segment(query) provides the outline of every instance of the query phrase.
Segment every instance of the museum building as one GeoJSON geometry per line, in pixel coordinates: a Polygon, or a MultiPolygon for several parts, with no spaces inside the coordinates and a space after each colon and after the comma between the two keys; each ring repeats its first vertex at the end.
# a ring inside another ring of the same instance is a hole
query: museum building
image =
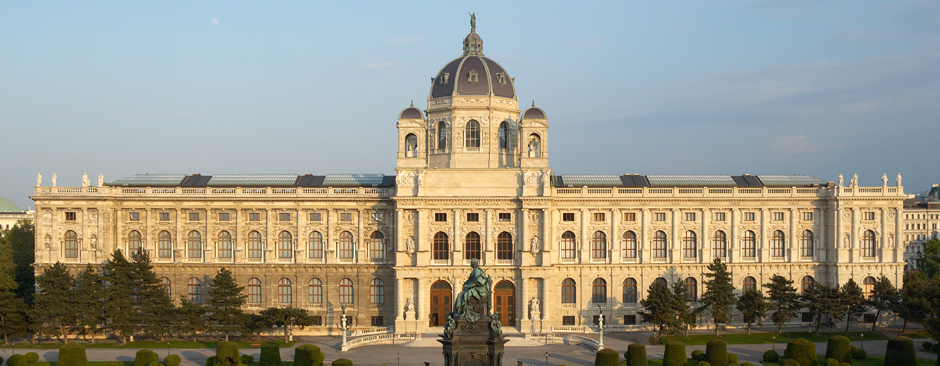
{"type": "MultiPolygon", "coordinates": [[[[690,304],[703,294],[706,266],[718,257],[729,263],[736,289],[758,288],[776,273],[794,280],[798,289],[815,283],[840,284],[852,278],[870,292],[869,282],[881,275],[901,284],[905,248],[894,245],[902,233],[903,188],[899,176],[893,186],[859,187],[855,177],[846,185],[802,175],[597,175],[553,173],[549,164],[549,118],[541,108],[520,109],[513,79],[501,65],[483,54],[483,39],[472,29],[463,41],[463,54],[443,66],[433,77],[426,111],[410,106],[398,114],[396,174],[214,174],[144,174],[92,185],[86,176],[79,187],[43,186],[41,178],[36,178],[36,273],[59,261],[76,273],[88,264],[99,265],[115,251],[146,250],[171,298],[203,301],[217,269],[229,268],[247,293],[246,311],[285,306],[305,308],[318,320],[307,332],[320,333],[339,327],[340,305],[345,304],[353,327],[393,326],[395,332],[420,332],[443,324],[469,270],[470,259],[478,259],[493,279],[493,307],[507,331],[534,332],[585,329],[603,312],[609,327],[641,327],[639,302],[653,281],[682,282],[690,304]]],[[[743,322],[739,313],[731,323],[743,322]]]]}

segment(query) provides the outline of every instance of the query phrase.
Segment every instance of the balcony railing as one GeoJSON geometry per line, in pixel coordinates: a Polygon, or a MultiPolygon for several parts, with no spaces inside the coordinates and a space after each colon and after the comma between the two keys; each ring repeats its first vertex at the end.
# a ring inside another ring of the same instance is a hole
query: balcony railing
{"type": "Polygon", "coordinates": [[[389,197],[395,195],[395,187],[349,187],[337,188],[329,187],[307,188],[273,188],[267,187],[237,188],[192,188],[170,187],[107,187],[36,187],[34,193],[38,197],[48,196],[71,195],[79,194],[83,195],[125,197],[130,196],[157,196],[161,197],[172,196],[183,196],[188,198],[199,197],[227,198],[248,197],[254,198],[265,197],[287,198],[292,197],[389,197]]]}

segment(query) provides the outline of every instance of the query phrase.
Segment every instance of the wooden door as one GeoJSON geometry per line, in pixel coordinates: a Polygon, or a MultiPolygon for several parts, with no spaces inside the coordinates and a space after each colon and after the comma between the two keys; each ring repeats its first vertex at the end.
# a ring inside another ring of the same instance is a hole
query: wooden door
{"type": "Polygon", "coordinates": [[[451,310],[452,302],[452,290],[450,285],[446,281],[440,280],[432,284],[430,293],[431,303],[429,321],[430,319],[430,326],[444,326],[446,323],[448,314],[451,310]]]}
{"type": "Polygon", "coordinates": [[[494,286],[494,310],[500,314],[500,321],[502,325],[511,326],[515,326],[515,292],[514,285],[509,281],[505,280],[498,283],[494,286]]]}

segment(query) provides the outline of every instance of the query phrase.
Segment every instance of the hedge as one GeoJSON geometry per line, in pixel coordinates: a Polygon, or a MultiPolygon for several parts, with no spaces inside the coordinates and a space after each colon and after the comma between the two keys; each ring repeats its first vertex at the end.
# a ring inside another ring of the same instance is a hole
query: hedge
{"type": "Polygon", "coordinates": [[[179,355],[171,354],[173,355],[169,355],[164,358],[164,363],[168,366],[179,366],[181,362],[181,359],[179,355]]]}
{"type": "Polygon", "coordinates": [[[711,366],[709,362],[707,361],[699,361],[696,366],[711,366]]]}
{"type": "Polygon", "coordinates": [[[709,341],[706,346],[706,359],[711,366],[727,366],[728,362],[727,343],[720,339],[716,338],[709,341]]]}
{"type": "Polygon", "coordinates": [[[158,361],[154,361],[145,366],[164,366],[164,364],[162,362],[158,361]]]}
{"type": "Polygon", "coordinates": [[[731,364],[735,364],[739,362],[739,356],[736,354],[732,353],[728,353],[728,361],[729,365],[731,364]]]}
{"type": "Polygon", "coordinates": [[[863,360],[867,358],[867,352],[863,349],[855,348],[857,349],[852,350],[851,353],[852,358],[860,360],[863,360]]]}
{"type": "Polygon", "coordinates": [[[742,366],[754,366],[754,364],[750,362],[745,362],[740,365],[742,366]]]}
{"type": "MultiPolygon", "coordinates": [[[[353,362],[350,360],[342,358],[335,360],[331,363],[331,366],[353,366],[353,362]]],[[[615,354],[617,354],[616,351],[615,354]]]]}
{"type": "Polygon", "coordinates": [[[215,356],[211,356],[207,358],[206,362],[206,366],[216,366],[217,357],[215,356]]]}
{"type": "Polygon", "coordinates": [[[260,359],[260,366],[281,366],[281,362],[280,351],[278,345],[274,343],[266,342],[261,344],[260,359]]]}
{"type": "Polygon", "coordinates": [[[153,362],[158,360],[159,358],[156,352],[148,349],[142,349],[137,351],[135,357],[134,362],[134,366],[146,366],[153,362]]]}
{"type": "Polygon", "coordinates": [[[223,364],[241,365],[241,358],[239,354],[237,343],[229,341],[230,342],[220,342],[217,346],[216,351],[216,355],[217,360],[223,364]]]}
{"type": "Polygon", "coordinates": [[[320,366],[323,364],[324,356],[319,347],[311,344],[306,344],[299,346],[295,349],[294,366],[320,366]]]}
{"type": "Polygon", "coordinates": [[[88,364],[87,356],[85,351],[85,347],[81,344],[73,343],[66,343],[59,348],[59,355],[57,363],[58,366],[87,366],[88,364]]]}
{"type": "Polygon", "coordinates": [[[594,366],[620,366],[619,352],[609,348],[605,348],[596,352],[594,366]]]}
{"type": "Polygon", "coordinates": [[[899,337],[888,339],[884,362],[884,366],[916,366],[916,355],[913,344],[913,340],[910,338],[901,336],[899,337]]]}
{"type": "Polygon", "coordinates": [[[840,362],[833,358],[826,358],[825,361],[826,366],[839,366],[840,362]]]}
{"type": "Polygon", "coordinates": [[[647,366],[648,364],[647,355],[646,350],[644,345],[640,343],[631,343],[628,347],[628,349],[625,355],[627,366],[647,366]]]}
{"type": "Polygon", "coordinates": [[[811,342],[803,338],[799,338],[787,344],[787,347],[784,353],[784,358],[794,360],[801,366],[817,366],[817,356],[814,343],[811,342]]]}
{"type": "Polygon", "coordinates": [[[777,362],[779,359],[779,354],[774,350],[767,350],[763,355],[763,361],[768,362],[777,362]]]}
{"type": "Polygon", "coordinates": [[[9,357],[7,361],[7,366],[26,366],[27,364],[25,356],[21,354],[14,354],[9,357]]]}
{"type": "Polygon", "coordinates": [[[781,364],[783,366],[800,366],[799,362],[793,359],[785,358],[781,364]]]}
{"type": "Polygon", "coordinates": [[[242,364],[250,364],[254,362],[254,357],[251,355],[247,354],[243,354],[240,356],[242,364]]]}
{"type": "Polygon", "coordinates": [[[828,338],[825,358],[829,359],[830,358],[835,359],[838,363],[844,362],[851,363],[851,346],[849,338],[839,335],[828,338]]]}
{"type": "Polygon", "coordinates": [[[851,366],[851,364],[844,362],[843,362],[838,365],[842,366],[851,366]]]}
{"type": "Polygon", "coordinates": [[[693,350],[691,353],[691,358],[696,361],[704,361],[706,360],[704,351],[698,350],[693,350]]]}
{"type": "Polygon", "coordinates": [[[686,366],[687,364],[685,344],[678,342],[671,342],[666,344],[664,352],[663,366],[686,366]]]}
{"type": "Polygon", "coordinates": [[[25,354],[26,362],[29,364],[35,363],[39,361],[39,355],[35,352],[28,352],[25,354]]]}

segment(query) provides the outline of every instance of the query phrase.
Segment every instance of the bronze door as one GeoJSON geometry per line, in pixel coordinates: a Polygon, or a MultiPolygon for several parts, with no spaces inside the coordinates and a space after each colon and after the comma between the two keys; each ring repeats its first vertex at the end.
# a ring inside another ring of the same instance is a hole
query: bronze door
{"type": "Polygon", "coordinates": [[[447,316],[451,310],[452,302],[452,293],[451,286],[445,281],[440,280],[432,284],[430,295],[431,301],[431,312],[429,318],[430,322],[430,326],[444,326],[447,320],[447,316]]]}
{"type": "Polygon", "coordinates": [[[514,285],[509,281],[504,280],[496,284],[494,288],[494,310],[500,314],[500,321],[502,325],[515,326],[515,292],[514,285]]]}

